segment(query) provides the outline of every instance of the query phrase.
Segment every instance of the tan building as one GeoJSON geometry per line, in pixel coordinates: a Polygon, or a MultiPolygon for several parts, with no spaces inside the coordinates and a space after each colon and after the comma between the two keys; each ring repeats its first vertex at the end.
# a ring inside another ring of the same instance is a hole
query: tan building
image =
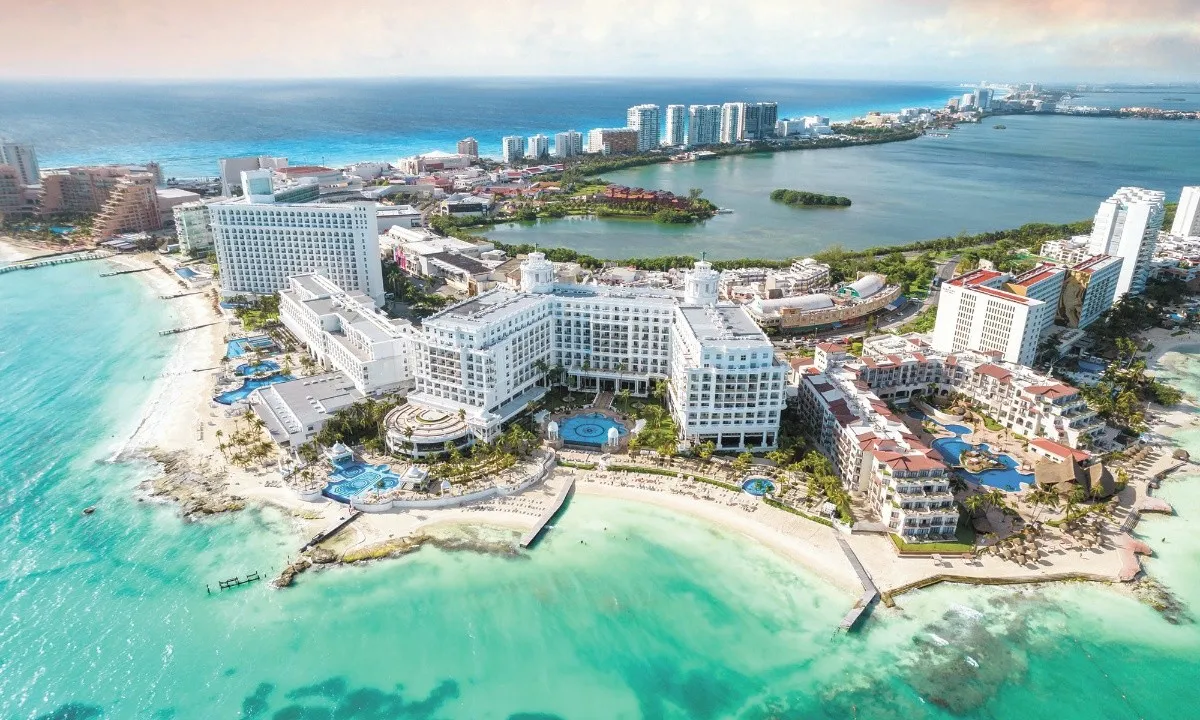
{"type": "Polygon", "coordinates": [[[24,192],[19,171],[11,165],[0,165],[0,216],[6,216],[25,213],[27,209],[25,205],[24,192]]]}
{"type": "Polygon", "coordinates": [[[149,163],[144,166],[82,166],[51,170],[43,173],[42,180],[41,212],[48,214],[55,213],[98,213],[106,202],[112,190],[122,178],[133,173],[145,173],[153,176],[155,185],[161,183],[161,171],[157,163],[149,163]]]}
{"type": "Polygon", "coordinates": [[[122,232],[141,232],[161,229],[163,225],[158,202],[155,175],[147,173],[137,173],[120,178],[112,189],[107,199],[96,218],[93,234],[97,239],[107,238],[122,232]]]}
{"type": "Polygon", "coordinates": [[[589,131],[586,149],[587,153],[618,154],[636,153],[638,149],[638,130],[631,128],[599,128],[589,131]]]}

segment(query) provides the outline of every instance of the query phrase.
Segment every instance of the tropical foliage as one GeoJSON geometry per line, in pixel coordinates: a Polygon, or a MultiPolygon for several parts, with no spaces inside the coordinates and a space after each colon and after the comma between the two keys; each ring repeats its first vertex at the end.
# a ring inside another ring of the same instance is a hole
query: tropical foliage
{"type": "Polygon", "coordinates": [[[770,199],[794,207],[848,207],[853,203],[848,197],[822,194],[804,191],[800,191],[780,188],[770,192],[770,199]]]}
{"type": "Polygon", "coordinates": [[[363,444],[367,449],[379,452],[383,451],[383,420],[387,413],[400,404],[400,401],[388,399],[379,400],[368,398],[340,410],[327,420],[315,440],[323,446],[331,446],[340,442],[347,445],[363,444]]]}

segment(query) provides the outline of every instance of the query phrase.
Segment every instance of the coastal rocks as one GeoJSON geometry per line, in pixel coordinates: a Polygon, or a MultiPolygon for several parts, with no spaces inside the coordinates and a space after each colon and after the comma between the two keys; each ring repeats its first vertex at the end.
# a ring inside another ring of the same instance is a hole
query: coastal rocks
{"type": "Polygon", "coordinates": [[[279,576],[270,583],[275,587],[280,588],[289,587],[294,582],[294,578],[299,574],[312,567],[313,563],[306,557],[301,557],[299,560],[286,566],[279,576]]]}
{"type": "Polygon", "coordinates": [[[184,518],[189,519],[200,516],[240,510],[245,507],[245,499],[227,492],[228,485],[223,471],[214,471],[204,463],[194,463],[184,452],[166,452],[151,450],[147,455],[161,466],[163,474],[142,484],[143,489],[152,497],[169,499],[179,504],[184,518]]]}
{"type": "Polygon", "coordinates": [[[1165,620],[1176,625],[1195,622],[1185,604],[1178,598],[1164,585],[1151,577],[1144,577],[1132,586],[1134,595],[1138,600],[1150,606],[1160,613],[1165,620]]]}

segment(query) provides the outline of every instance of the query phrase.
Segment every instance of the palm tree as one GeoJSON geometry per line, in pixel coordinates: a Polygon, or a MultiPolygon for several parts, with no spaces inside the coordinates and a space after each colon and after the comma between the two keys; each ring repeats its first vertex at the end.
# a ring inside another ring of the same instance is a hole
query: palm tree
{"type": "Polygon", "coordinates": [[[970,512],[973,517],[977,515],[985,503],[985,497],[977,494],[966,497],[962,502],[962,504],[967,511],[970,512]]]}
{"type": "Polygon", "coordinates": [[[766,454],[766,458],[774,462],[777,466],[782,467],[787,464],[791,457],[790,453],[781,449],[777,449],[766,454]]]}
{"type": "Polygon", "coordinates": [[[670,464],[677,453],[677,447],[674,440],[669,440],[662,443],[657,449],[658,453],[663,457],[667,464],[670,464]]]}
{"type": "Polygon", "coordinates": [[[620,391],[619,390],[618,397],[622,405],[624,413],[628,414],[631,397],[631,391],[627,388],[620,391]]]}
{"type": "Polygon", "coordinates": [[[745,474],[749,469],[753,461],[752,456],[750,452],[744,452],[739,454],[732,464],[732,469],[738,476],[745,474]]]}
{"type": "Polygon", "coordinates": [[[715,451],[716,447],[713,441],[709,440],[701,443],[697,446],[696,453],[699,458],[706,463],[710,461],[715,451]]]}

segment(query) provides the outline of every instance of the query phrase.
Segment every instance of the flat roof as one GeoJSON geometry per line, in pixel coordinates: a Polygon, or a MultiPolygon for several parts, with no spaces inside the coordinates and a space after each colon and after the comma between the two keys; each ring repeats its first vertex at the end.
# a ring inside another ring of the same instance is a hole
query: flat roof
{"type": "Polygon", "coordinates": [[[425,320],[424,325],[435,325],[440,321],[448,321],[480,327],[484,325],[494,323],[538,306],[546,300],[544,296],[525,294],[501,287],[476,296],[433,315],[425,320]]]}
{"type": "Polygon", "coordinates": [[[702,341],[758,341],[767,342],[766,336],[745,310],[740,306],[712,306],[706,307],[690,306],[680,308],[681,314],[696,337],[702,341]]]}

